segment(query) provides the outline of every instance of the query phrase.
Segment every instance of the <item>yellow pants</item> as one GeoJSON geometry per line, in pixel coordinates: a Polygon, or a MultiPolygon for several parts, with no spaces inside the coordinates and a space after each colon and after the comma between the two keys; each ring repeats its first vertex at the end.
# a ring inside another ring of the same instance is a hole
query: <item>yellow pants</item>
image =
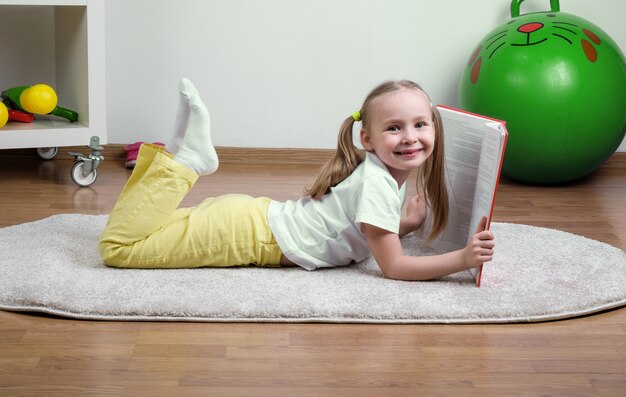
{"type": "Polygon", "coordinates": [[[171,155],[158,146],[145,144],[140,149],[135,169],[124,187],[101,235],[99,248],[102,259],[107,266],[130,268],[177,268],[242,266],[253,264],[260,266],[279,266],[281,253],[267,222],[267,210],[270,198],[254,198],[244,195],[228,195],[207,199],[194,208],[178,208],[179,204],[195,183],[198,175],[173,160],[171,155]]]}

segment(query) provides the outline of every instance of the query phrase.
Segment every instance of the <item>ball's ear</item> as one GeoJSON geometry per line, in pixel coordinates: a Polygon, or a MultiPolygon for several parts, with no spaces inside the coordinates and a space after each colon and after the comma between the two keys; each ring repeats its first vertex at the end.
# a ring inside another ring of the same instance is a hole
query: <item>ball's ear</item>
{"type": "Polygon", "coordinates": [[[370,152],[374,150],[373,147],[371,140],[371,136],[369,132],[365,129],[363,127],[360,131],[360,138],[361,144],[366,151],[370,151],[370,152]]]}

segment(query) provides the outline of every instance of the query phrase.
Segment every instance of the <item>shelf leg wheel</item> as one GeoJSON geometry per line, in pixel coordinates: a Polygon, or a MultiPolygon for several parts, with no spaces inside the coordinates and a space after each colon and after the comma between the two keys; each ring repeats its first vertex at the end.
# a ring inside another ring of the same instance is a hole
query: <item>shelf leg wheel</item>
{"type": "Polygon", "coordinates": [[[87,187],[94,183],[97,177],[97,172],[92,164],[85,164],[91,161],[89,160],[80,160],[75,163],[72,167],[71,172],[71,177],[74,183],[82,187],[87,187]]]}
{"type": "Polygon", "coordinates": [[[45,147],[41,148],[37,148],[37,153],[42,159],[47,160],[53,159],[58,153],[58,147],[45,147]]]}
{"type": "Polygon", "coordinates": [[[103,148],[99,143],[99,137],[93,135],[90,140],[90,145],[88,146],[91,150],[89,155],[85,156],[81,153],[75,152],[69,152],[69,154],[75,156],[75,161],[76,161],[71,170],[71,178],[76,184],[82,187],[86,187],[92,184],[97,179],[97,173],[96,169],[104,159],[102,155],[103,148]]]}

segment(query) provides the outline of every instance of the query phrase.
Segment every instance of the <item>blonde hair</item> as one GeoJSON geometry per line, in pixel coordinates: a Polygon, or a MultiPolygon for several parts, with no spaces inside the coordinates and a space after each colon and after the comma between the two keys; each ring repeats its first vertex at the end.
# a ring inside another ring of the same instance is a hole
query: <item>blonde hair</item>
{"type": "MultiPolygon", "coordinates": [[[[418,169],[416,179],[416,186],[418,193],[426,198],[433,215],[433,227],[428,238],[433,239],[444,231],[448,217],[448,197],[444,174],[443,126],[439,111],[431,105],[435,134],[433,153],[418,169]]],[[[315,199],[320,199],[334,187],[348,177],[365,158],[365,152],[357,148],[353,142],[353,128],[355,120],[352,115],[343,121],[339,133],[337,149],[331,158],[323,165],[317,178],[311,187],[305,189],[304,194],[315,199]]],[[[363,128],[367,128],[370,106],[373,100],[387,93],[403,89],[412,89],[417,90],[427,95],[419,85],[409,80],[383,82],[370,92],[359,111],[363,128]]]]}

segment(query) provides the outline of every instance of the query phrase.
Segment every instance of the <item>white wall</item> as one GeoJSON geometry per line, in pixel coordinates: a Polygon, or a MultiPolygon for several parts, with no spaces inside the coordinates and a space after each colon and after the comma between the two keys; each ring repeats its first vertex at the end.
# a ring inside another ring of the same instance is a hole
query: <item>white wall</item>
{"type": "MultiPolygon", "coordinates": [[[[106,0],[106,43],[108,137],[110,143],[128,143],[136,141],[166,141],[170,134],[178,100],[177,83],[184,75],[195,82],[212,114],[214,141],[217,146],[256,147],[331,148],[335,146],[338,128],[342,120],[358,108],[368,91],[381,81],[392,78],[408,78],[421,83],[435,102],[457,106],[457,87],[462,68],[476,45],[489,30],[509,20],[509,0],[436,1],[416,0],[106,0]]],[[[561,0],[561,11],[578,15],[602,27],[618,44],[622,50],[626,51],[626,3],[622,0],[561,0]]],[[[527,0],[522,6],[522,13],[549,10],[549,0],[527,0]]],[[[624,141],[619,150],[626,151],[624,141]]]]}

